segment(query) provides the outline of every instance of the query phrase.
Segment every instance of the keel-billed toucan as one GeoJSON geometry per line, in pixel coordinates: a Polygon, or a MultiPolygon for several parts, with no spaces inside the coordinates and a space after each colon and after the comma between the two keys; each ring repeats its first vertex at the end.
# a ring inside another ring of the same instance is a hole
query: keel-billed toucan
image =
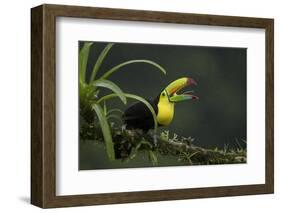
{"type": "MultiPolygon", "coordinates": [[[[157,117],[157,121],[159,126],[166,126],[170,124],[173,118],[174,114],[174,104],[182,101],[189,100],[198,99],[198,97],[193,95],[189,92],[185,92],[181,94],[177,94],[181,90],[186,87],[190,85],[198,85],[192,78],[184,77],[176,80],[171,83],[163,90],[161,92],[155,99],[151,100],[147,100],[153,108],[157,117]]],[[[137,103],[129,107],[124,113],[123,118],[126,128],[127,129],[142,129],[145,133],[150,129],[154,128],[154,120],[151,112],[145,104],[141,102],[137,102],[137,103]]]]}

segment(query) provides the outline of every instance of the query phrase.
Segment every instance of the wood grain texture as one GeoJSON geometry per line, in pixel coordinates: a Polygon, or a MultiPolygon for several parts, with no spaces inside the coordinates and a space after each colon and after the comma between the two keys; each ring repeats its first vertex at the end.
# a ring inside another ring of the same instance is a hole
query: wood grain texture
{"type": "Polygon", "coordinates": [[[87,205],[140,202],[185,199],[224,196],[249,195],[256,194],[273,193],[274,189],[274,117],[274,93],[273,89],[274,75],[273,71],[274,67],[274,63],[273,59],[274,53],[274,24],[273,19],[268,19],[241,17],[175,13],[147,11],[116,9],[83,7],[59,5],[42,5],[31,10],[31,95],[31,197],[31,203],[42,208],[87,205]],[[266,142],[266,183],[258,185],[235,186],[186,189],[178,189],[151,191],[97,194],[83,195],[56,196],[56,80],[56,57],[55,53],[56,49],[56,17],[92,18],[99,19],[154,22],[165,23],[190,24],[216,26],[259,28],[265,29],[266,33],[266,136],[265,140],[266,142]]]}
{"type": "Polygon", "coordinates": [[[266,27],[266,59],[265,57],[266,63],[266,122],[266,139],[265,137],[266,147],[265,153],[266,159],[266,184],[269,192],[274,193],[274,21],[272,20],[266,27]]]}
{"type": "Polygon", "coordinates": [[[43,152],[42,127],[42,64],[42,60],[43,56],[42,52],[43,48],[42,40],[43,38],[42,19],[42,15],[43,7],[41,6],[32,10],[31,17],[31,203],[36,204],[34,205],[42,206],[43,202],[43,189],[42,185],[43,175],[42,160],[43,152]]]}

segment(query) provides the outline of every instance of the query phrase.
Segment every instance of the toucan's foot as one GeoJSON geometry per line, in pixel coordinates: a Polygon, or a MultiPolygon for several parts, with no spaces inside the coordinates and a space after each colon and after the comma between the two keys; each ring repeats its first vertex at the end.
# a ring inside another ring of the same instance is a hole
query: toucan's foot
{"type": "Polygon", "coordinates": [[[121,127],[121,131],[124,132],[126,129],[126,124],[123,124],[121,127]]]}
{"type": "Polygon", "coordinates": [[[157,135],[155,134],[153,134],[153,142],[154,148],[157,147],[157,135]]]}
{"type": "Polygon", "coordinates": [[[149,132],[148,134],[147,132],[145,139],[149,142],[150,142],[152,150],[155,150],[157,146],[158,141],[157,140],[157,135],[154,133],[149,132]]]}

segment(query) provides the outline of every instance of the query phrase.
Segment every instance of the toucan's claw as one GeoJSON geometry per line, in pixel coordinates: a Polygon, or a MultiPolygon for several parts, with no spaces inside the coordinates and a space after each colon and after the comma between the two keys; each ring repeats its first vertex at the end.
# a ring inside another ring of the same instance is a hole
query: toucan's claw
{"type": "Polygon", "coordinates": [[[157,146],[158,143],[157,136],[155,133],[149,132],[147,133],[145,137],[148,142],[150,142],[150,143],[152,150],[155,150],[157,146]]]}
{"type": "Polygon", "coordinates": [[[121,127],[121,131],[124,132],[126,129],[126,124],[123,124],[121,127]]]}
{"type": "Polygon", "coordinates": [[[154,145],[153,143],[154,147],[157,147],[157,135],[155,134],[153,134],[153,141],[154,145]]]}

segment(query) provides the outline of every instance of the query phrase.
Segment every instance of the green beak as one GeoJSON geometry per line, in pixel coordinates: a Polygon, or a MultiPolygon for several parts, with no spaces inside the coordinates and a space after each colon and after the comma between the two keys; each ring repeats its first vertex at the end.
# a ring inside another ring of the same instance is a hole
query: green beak
{"type": "Polygon", "coordinates": [[[173,95],[173,96],[169,98],[170,102],[176,103],[188,100],[194,100],[192,99],[197,100],[200,98],[194,95],[188,94],[183,94],[181,95],[173,95]]]}
{"type": "Polygon", "coordinates": [[[179,91],[188,86],[193,85],[197,85],[196,81],[191,78],[185,77],[178,79],[169,84],[165,89],[169,97],[169,101],[175,103],[181,102],[187,100],[195,100],[199,99],[197,96],[190,94],[192,92],[185,92],[181,94],[177,94],[179,91]]]}

